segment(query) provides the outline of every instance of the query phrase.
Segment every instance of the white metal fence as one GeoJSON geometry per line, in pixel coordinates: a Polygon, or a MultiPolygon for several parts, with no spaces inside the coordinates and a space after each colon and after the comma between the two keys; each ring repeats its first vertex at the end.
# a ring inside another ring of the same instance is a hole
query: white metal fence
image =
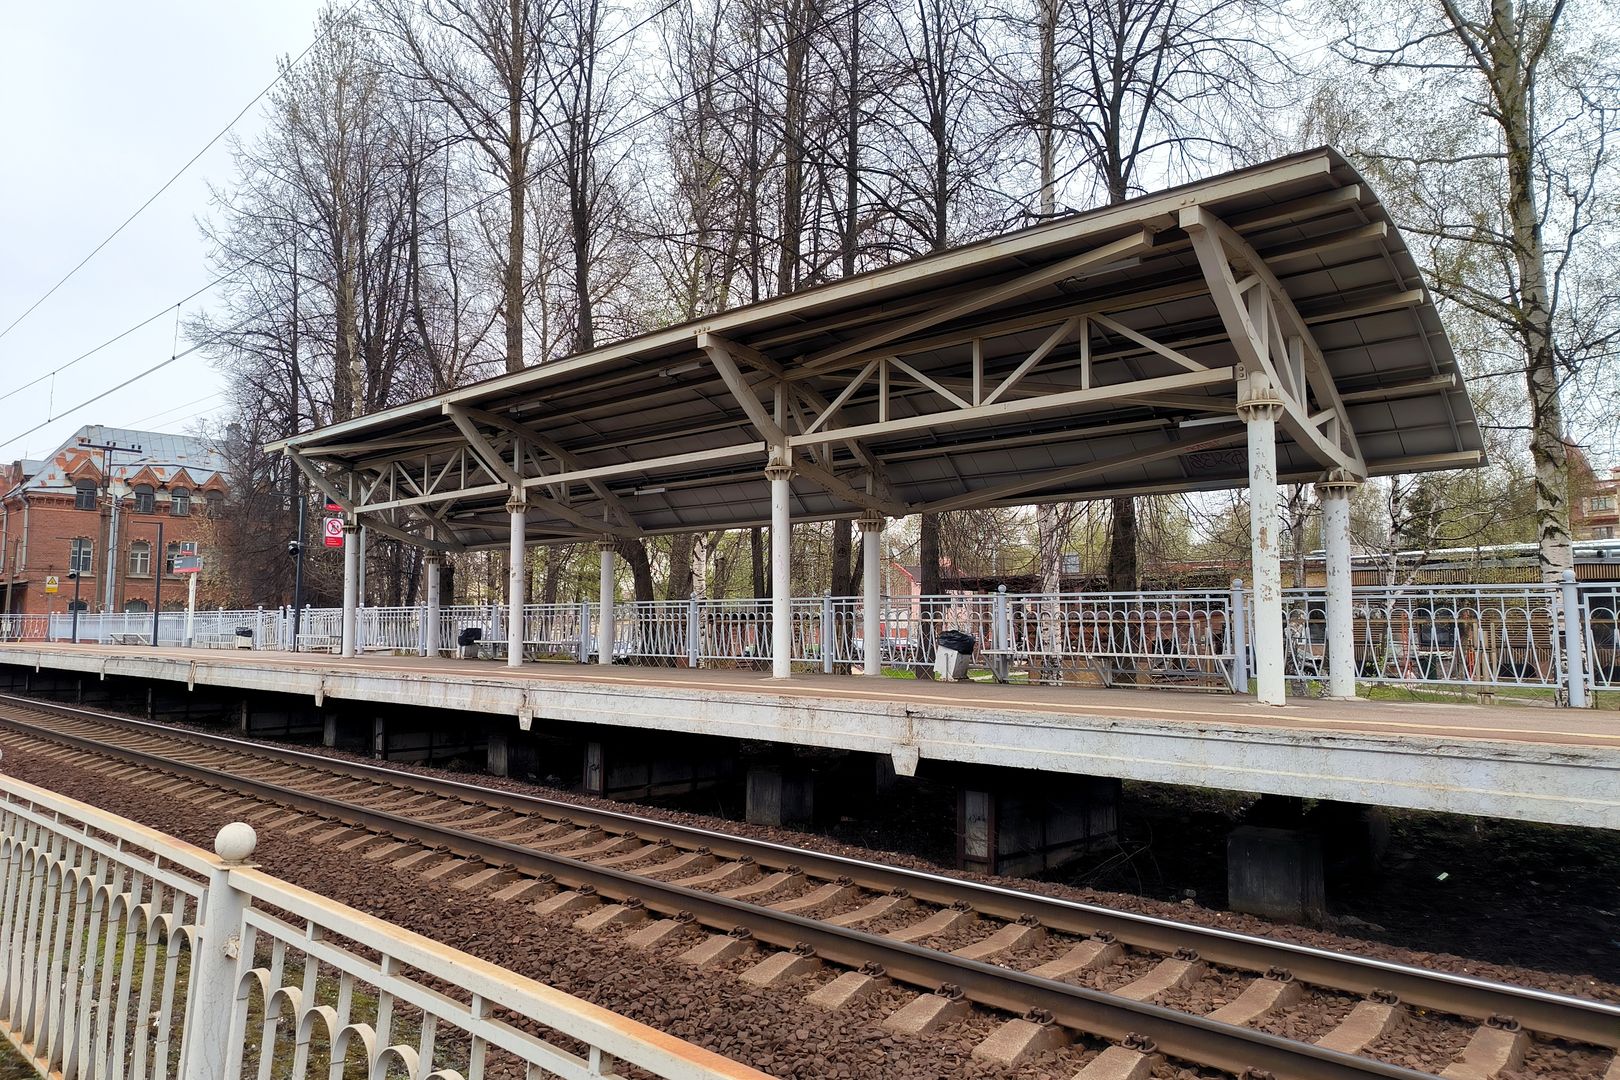
{"type": "Polygon", "coordinates": [[[243,865],[252,851],[251,830],[229,825],[217,845],[232,862],[129,821],[0,775],[0,1026],[32,1050],[36,1065],[70,1078],[213,1080],[248,1077],[399,1076],[417,1080],[506,1074],[600,1080],[620,1076],[619,1064],[669,1080],[765,1080],[762,1073],[243,865]]]}
{"type": "MultiPolygon", "coordinates": [[[[942,632],[959,631],[973,637],[970,670],[987,679],[1244,688],[1253,669],[1253,597],[1234,589],[1077,594],[966,594],[885,597],[879,614],[881,667],[904,674],[932,666],[942,632]]],[[[1428,585],[1353,589],[1353,638],[1358,682],[1441,688],[1453,693],[1526,689],[1578,701],[1620,687],[1620,584],[1581,585],[1428,585]]],[[[615,604],[612,653],[616,663],[752,668],[773,656],[770,599],[692,599],[615,604]]],[[[791,655],[797,666],[829,672],[859,671],[866,655],[862,597],[793,597],[791,655]]],[[[600,605],[580,602],[526,605],[522,618],[521,645],[529,657],[595,661],[602,641],[600,605]]],[[[1327,673],[1325,593],[1319,589],[1290,589],[1284,599],[1285,671],[1296,692],[1318,690],[1327,673]]],[[[290,649],[294,631],[291,610],[198,611],[192,633],[196,645],[290,649]]],[[[427,609],[420,607],[361,607],[355,616],[360,650],[426,654],[427,609]]],[[[482,645],[499,654],[512,647],[506,607],[494,603],[440,608],[440,649],[451,651],[464,631],[476,630],[482,645]]],[[[151,613],[80,614],[78,640],[151,644],[151,613]]],[[[336,651],[341,639],[341,612],[334,608],[305,608],[297,628],[300,649],[336,651]]],[[[0,640],[70,640],[71,615],[0,617],[0,640]]],[[[184,637],[184,612],[165,612],[158,618],[158,644],[179,645],[184,637]]]]}

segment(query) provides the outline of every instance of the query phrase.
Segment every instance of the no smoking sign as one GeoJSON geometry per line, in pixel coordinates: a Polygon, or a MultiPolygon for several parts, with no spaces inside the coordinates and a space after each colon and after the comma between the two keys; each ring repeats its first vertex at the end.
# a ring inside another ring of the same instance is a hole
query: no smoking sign
{"type": "Polygon", "coordinates": [[[343,522],[341,517],[329,517],[324,520],[324,542],[326,547],[343,547],[343,522]]]}

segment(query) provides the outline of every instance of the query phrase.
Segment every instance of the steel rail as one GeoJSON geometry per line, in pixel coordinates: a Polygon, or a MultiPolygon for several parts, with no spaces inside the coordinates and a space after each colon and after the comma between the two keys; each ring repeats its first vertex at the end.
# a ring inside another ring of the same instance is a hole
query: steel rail
{"type": "Polygon", "coordinates": [[[621,901],[635,899],[648,909],[672,916],[687,917],[722,933],[746,929],[750,937],[785,949],[808,945],[819,958],[854,969],[875,961],[887,977],[925,989],[959,986],[967,998],[979,1004],[1015,1013],[1044,1008],[1058,1025],[1118,1042],[1133,1034],[1150,1039],[1162,1054],[1238,1074],[1255,1068],[1302,1080],[1434,1080],[1433,1075],[1296,1041],[938,951],[590,863],[444,827],[133,748],[100,743],[88,736],[45,728],[2,715],[0,722],[40,739],[64,744],[90,754],[122,760],[242,793],[426,847],[442,846],[493,865],[506,865],[621,901]]]}
{"type": "Polygon", "coordinates": [[[722,859],[752,858],[758,864],[778,869],[796,865],[811,877],[829,880],[845,877],[874,892],[905,890],[918,901],[945,907],[964,901],[979,914],[1012,922],[1029,913],[1047,929],[1079,936],[1109,933],[1122,943],[1170,955],[1189,948],[1207,961],[1259,973],[1284,967],[1305,983],[1361,995],[1383,990],[1407,1004],[1482,1021],[1494,1016],[1511,1016],[1532,1031],[1620,1050],[1620,1006],[1602,1002],[1286,942],[887,865],[532,795],[410,773],[375,765],[101,713],[93,710],[2,693],[0,699],[218,748],[375,779],[421,793],[455,797],[506,809],[550,814],[611,832],[633,831],[641,839],[664,840],[687,849],[702,845],[722,859]]]}

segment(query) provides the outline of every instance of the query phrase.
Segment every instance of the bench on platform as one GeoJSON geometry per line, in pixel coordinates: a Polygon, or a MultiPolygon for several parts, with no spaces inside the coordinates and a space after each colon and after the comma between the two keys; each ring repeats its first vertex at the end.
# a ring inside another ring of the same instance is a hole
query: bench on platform
{"type": "Polygon", "coordinates": [[[109,635],[110,643],[118,645],[150,645],[150,638],[146,635],[135,633],[120,633],[109,635]]]}
{"type": "Polygon", "coordinates": [[[332,634],[298,634],[296,644],[298,651],[332,653],[338,651],[341,644],[340,640],[332,634]]]}
{"type": "Polygon", "coordinates": [[[197,647],[208,648],[235,648],[236,634],[207,634],[198,636],[194,639],[194,643],[197,647]]]}

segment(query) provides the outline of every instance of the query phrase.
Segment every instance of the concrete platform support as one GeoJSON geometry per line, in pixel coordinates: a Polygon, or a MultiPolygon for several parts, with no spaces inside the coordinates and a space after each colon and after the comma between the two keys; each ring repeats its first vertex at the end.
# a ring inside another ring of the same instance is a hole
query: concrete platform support
{"type": "Polygon", "coordinates": [[[791,552],[792,542],[790,509],[792,468],[788,450],[779,451],[766,470],[771,496],[771,513],[772,677],[785,680],[791,676],[792,633],[791,594],[791,552]]]}
{"type": "Polygon", "coordinates": [[[597,635],[598,664],[611,666],[614,658],[616,582],[615,543],[610,539],[604,538],[598,542],[599,558],[599,597],[600,619],[597,635]]]}
{"type": "Polygon", "coordinates": [[[749,768],[746,780],[746,820],[751,823],[772,826],[784,826],[808,823],[814,819],[814,779],[809,770],[791,765],[762,765],[749,768]]]}
{"type": "Polygon", "coordinates": [[[361,543],[357,524],[351,519],[345,519],[343,525],[344,561],[341,626],[341,656],[348,657],[356,656],[357,634],[357,611],[359,599],[359,563],[361,543]]]}
{"type": "Polygon", "coordinates": [[[509,565],[507,629],[507,663],[509,667],[518,668],[523,663],[525,631],[524,609],[528,576],[526,557],[526,518],[527,504],[520,489],[514,489],[513,497],[506,505],[510,517],[509,565]]]}
{"type": "Polygon", "coordinates": [[[1254,598],[1253,611],[1254,629],[1253,636],[1257,698],[1263,704],[1282,706],[1285,702],[1282,596],[1279,535],[1281,529],[1277,485],[1276,422],[1283,408],[1280,396],[1264,373],[1251,372],[1239,385],[1238,414],[1246,425],[1250,492],[1250,516],[1254,598]]]}
{"type": "Polygon", "coordinates": [[[1027,875],[1055,867],[1114,837],[1118,829],[1119,781],[1111,778],[1074,777],[1020,770],[995,770],[976,775],[960,787],[958,798],[958,863],[961,868],[1013,875],[1027,875]]]}
{"type": "Polygon", "coordinates": [[[869,511],[858,520],[862,535],[863,581],[862,599],[863,611],[862,639],[863,643],[863,675],[876,677],[882,675],[881,634],[882,585],[881,574],[881,550],[884,521],[883,516],[869,511]]]}
{"type": "Polygon", "coordinates": [[[1228,836],[1227,853],[1228,877],[1228,905],[1232,910],[1293,922],[1318,923],[1325,914],[1325,907],[1321,842],[1317,836],[1305,830],[1246,825],[1236,829],[1228,836]]]}
{"type": "Polygon", "coordinates": [[[502,777],[511,776],[510,744],[508,735],[503,732],[491,732],[487,738],[486,759],[486,771],[492,775],[502,777]]]}
{"type": "Polygon", "coordinates": [[[586,793],[613,799],[633,799],[682,794],[713,786],[735,775],[736,763],[732,753],[706,740],[661,738],[643,733],[642,737],[620,738],[603,737],[585,742],[581,786],[586,793]]]}
{"type": "Polygon", "coordinates": [[[443,567],[443,556],[440,552],[430,550],[424,554],[424,582],[425,604],[424,651],[428,657],[438,657],[442,651],[441,630],[441,583],[443,567]]]}
{"type": "Polygon", "coordinates": [[[1329,671],[1328,690],[1331,697],[1342,699],[1354,698],[1357,668],[1354,643],[1351,577],[1352,563],[1349,498],[1357,483],[1339,470],[1334,470],[1317,483],[1317,495],[1321,505],[1325,552],[1326,586],[1326,645],[1329,671]]]}

